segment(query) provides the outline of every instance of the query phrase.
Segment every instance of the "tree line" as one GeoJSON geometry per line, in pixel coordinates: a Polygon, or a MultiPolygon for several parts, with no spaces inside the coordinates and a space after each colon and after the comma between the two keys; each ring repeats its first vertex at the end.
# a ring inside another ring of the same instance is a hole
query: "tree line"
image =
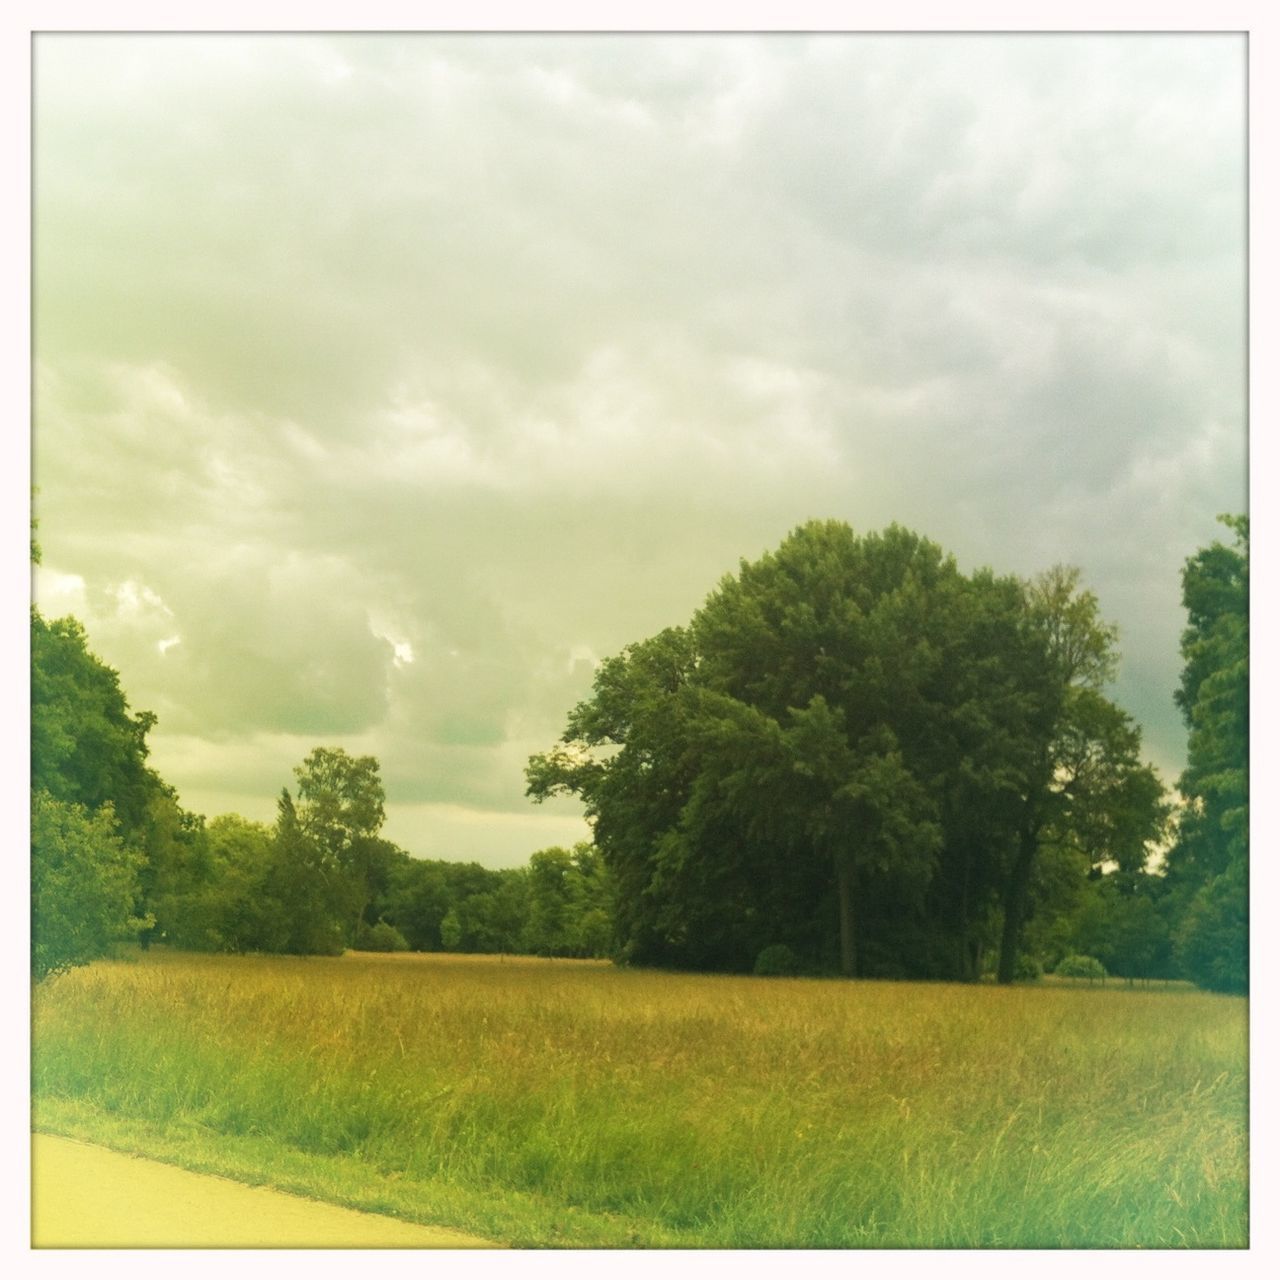
{"type": "Polygon", "coordinates": [[[346,949],[523,952],[553,956],[603,956],[609,946],[611,906],[602,860],[591,845],[536,851],[527,866],[505,870],[414,857],[381,836],[385,798],[377,760],[372,756],[354,757],[339,748],[316,747],[295,770],[295,789],[283,788],[272,826],[231,814],[208,820],[182,809],[176,794],[149,765],[146,737],[156,719],[148,713],[131,713],[117,674],[90,651],[83,626],[72,617],[49,622],[32,610],[32,971],[36,979],[100,956],[124,938],[194,950],[336,955],[346,949]]]}
{"type": "Polygon", "coordinates": [[[527,867],[502,870],[415,858],[382,837],[385,797],[376,759],[317,746],[281,792],[274,825],[189,814],[146,761],[151,714],[131,712],[116,673],[92,654],[82,625],[32,612],[32,892],[34,976],[94,958],[123,935],[192,949],[329,955],[351,948],[527,952],[696,969],[1013,981],[1082,954],[1129,978],[1184,976],[1218,990],[1247,988],[1248,524],[1230,517],[1234,545],[1213,544],[1188,559],[1183,575],[1185,672],[1175,697],[1189,729],[1188,761],[1174,802],[1142,755],[1139,729],[1106,693],[1118,659],[1117,636],[1075,570],[1056,567],[1027,582],[983,569],[967,575],[936,544],[897,526],[861,536],[837,520],[803,524],[774,551],[726,576],[689,623],[629,646],[599,666],[591,695],[571,711],[560,743],[528,762],[528,792],[536,801],[561,792],[580,797],[593,830],[592,843],[534,853],[527,867]]]}

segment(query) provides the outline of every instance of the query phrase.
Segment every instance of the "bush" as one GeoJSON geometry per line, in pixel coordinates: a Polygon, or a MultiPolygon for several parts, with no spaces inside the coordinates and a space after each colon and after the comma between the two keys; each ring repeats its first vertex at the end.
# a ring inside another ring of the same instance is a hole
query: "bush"
{"type": "Polygon", "coordinates": [[[761,949],[756,958],[753,971],[757,976],[792,976],[799,972],[799,962],[792,949],[784,944],[774,944],[761,949]]]}
{"type": "Polygon", "coordinates": [[[370,927],[362,921],[357,933],[356,950],[382,952],[404,952],[409,950],[409,944],[401,932],[394,926],[380,919],[376,925],[370,927]]]}
{"type": "Polygon", "coordinates": [[[1059,977],[1082,978],[1092,981],[1099,980],[1105,981],[1108,975],[1106,969],[1099,960],[1090,956],[1072,955],[1064,958],[1058,965],[1055,972],[1059,977]]]}
{"type": "Polygon", "coordinates": [[[1039,981],[1043,976],[1044,970],[1039,960],[1032,956],[1024,954],[1017,957],[1014,970],[1014,981],[1039,981]]]}

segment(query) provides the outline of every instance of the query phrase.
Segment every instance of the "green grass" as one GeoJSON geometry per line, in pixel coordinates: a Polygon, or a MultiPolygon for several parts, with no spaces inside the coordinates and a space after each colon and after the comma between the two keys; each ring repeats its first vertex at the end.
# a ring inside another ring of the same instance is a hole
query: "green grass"
{"type": "Polygon", "coordinates": [[[105,962],[44,983],[35,994],[35,1126],[205,1169],[521,1245],[1148,1247],[1247,1245],[1246,1002],[1194,992],[1062,985],[1006,988],[653,974],[582,962],[366,954],[332,959],[204,957],[153,952],[136,962],[105,962]]]}

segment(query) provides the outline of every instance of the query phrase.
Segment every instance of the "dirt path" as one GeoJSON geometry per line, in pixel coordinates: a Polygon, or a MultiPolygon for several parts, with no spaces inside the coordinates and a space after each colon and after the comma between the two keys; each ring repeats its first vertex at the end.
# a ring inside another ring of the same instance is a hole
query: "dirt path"
{"type": "Polygon", "coordinates": [[[493,1248],[488,1242],[445,1229],[432,1228],[339,1207],[269,1189],[247,1185],[51,1135],[37,1134],[32,1138],[32,1243],[35,1248],[188,1247],[268,1248],[493,1248]]]}

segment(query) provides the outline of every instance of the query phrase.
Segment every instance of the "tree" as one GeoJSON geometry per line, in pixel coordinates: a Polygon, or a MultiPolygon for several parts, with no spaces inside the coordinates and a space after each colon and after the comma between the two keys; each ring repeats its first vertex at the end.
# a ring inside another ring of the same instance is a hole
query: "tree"
{"type": "Polygon", "coordinates": [[[158,779],[146,807],[140,838],[147,857],[139,876],[141,908],[154,918],[153,926],[139,935],[144,949],[156,937],[174,945],[198,950],[221,949],[216,939],[215,926],[208,914],[210,896],[214,893],[215,866],[210,857],[203,817],[182,810],[175,791],[158,779]]]}
{"type": "Polygon", "coordinates": [[[1130,740],[1112,718],[1110,774],[1088,730],[1104,720],[1098,698],[1069,717],[1060,712],[1071,685],[1090,686],[1111,641],[1070,579],[1059,608],[1042,607],[1033,588],[982,571],[966,577],[937,546],[899,527],[858,538],[840,521],[801,525],[774,551],[725,578],[687,628],[672,628],[601,663],[591,697],[572,710],[560,744],[528,763],[529,794],[538,800],[561,791],[580,796],[616,890],[615,916],[623,957],[652,963],[747,969],[766,945],[787,945],[808,964],[837,963],[844,972],[976,977],[1002,906],[1012,948],[1029,909],[1037,851],[1050,833],[1060,842],[1122,794],[1136,801],[1140,786],[1121,783],[1130,740]]]}
{"type": "Polygon", "coordinates": [[[561,743],[548,752],[531,758],[527,772],[529,794],[537,800],[562,792],[579,795],[594,829],[594,841],[609,868],[615,891],[615,924],[622,958],[647,963],[674,963],[681,953],[680,924],[663,918],[669,906],[681,896],[665,891],[662,869],[654,864],[654,850],[678,823],[698,768],[683,691],[692,685],[696,659],[692,638],[686,629],[670,628],[605,660],[595,674],[593,696],[572,709],[561,743]]]}
{"type": "Polygon", "coordinates": [[[1185,801],[1179,815],[1177,838],[1168,858],[1169,881],[1185,912],[1176,934],[1176,951],[1186,973],[1201,985],[1224,990],[1247,991],[1248,811],[1248,767],[1249,529],[1247,517],[1222,516],[1219,520],[1236,535],[1232,547],[1216,541],[1188,559],[1183,572],[1183,602],[1189,616],[1181,647],[1185,667],[1175,699],[1189,730],[1187,766],[1177,783],[1185,801]]]}
{"type": "Polygon", "coordinates": [[[451,908],[440,923],[440,935],[443,948],[448,951],[457,950],[462,940],[463,934],[463,928],[456,908],[451,908]]]}
{"type": "Polygon", "coordinates": [[[526,921],[523,938],[524,948],[537,954],[552,956],[599,956],[608,945],[608,885],[604,865],[598,853],[590,844],[580,843],[571,851],[557,846],[536,852],[531,857],[527,874],[526,921]]]}
{"type": "Polygon", "coordinates": [[[280,795],[269,864],[263,883],[265,911],[258,943],[263,950],[291,954],[335,955],[342,953],[344,940],[353,923],[348,911],[352,895],[344,881],[342,869],[322,843],[305,831],[287,787],[280,795]]]}
{"type": "Polygon", "coordinates": [[[1093,867],[1112,861],[1127,867],[1140,865],[1163,831],[1167,815],[1162,786],[1153,768],[1139,759],[1140,733],[1130,718],[1104,696],[1103,687],[1113,676],[1117,660],[1115,629],[1100,620],[1096,596],[1079,586],[1079,571],[1058,566],[1034,579],[1027,587],[1027,626],[1039,643],[1033,650],[1034,664],[1025,677],[1031,708],[1031,728],[1022,759],[1016,838],[1011,847],[1002,892],[1003,921],[997,977],[1001,983],[1013,981],[1029,911],[1036,868],[1046,847],[1074,846],[1093,867]]]}
{"type": "Polygon", "coordinates": [[[273,833],[270,827],[230,813],[210,820],[206,829],[206,851],[210,871],[194,907],[194,915],[204,931],[205,946],[212,950],[242,952],[264,949],[271,927],[291,909],[289,903],[270,900],[267,895],[267,882],[273,859],[273,833]]]}
{"type": "Polygon", "coordinates": [[[418,951],[438,951],[442,949],[440,926],[452,904],[447,885],[444,864],[438,861],[412,858],[407,854],[391,861],[385,893],[375,904],[380,915],[400,929],[412,949],[418,951]]]}
{"type": "Polygon", "coordinates": [[[376,836],[385,818],[384,805],[385,798],[377,760],[373,756],[353,757],[340,748],[316,747],[295,770],[298,788],[297,805],[290,801],[291,822],[296,822],[296,832],[291,831],[288,838],[312,843],[312,857],[330,885],[344,916],[343,932],[352,943],[371,895],[371,876],[386,854],[376,836]]]}
{"type": "Polygon", "coordinates": [[[123,844],[109,801],[92,813],[81,805],[56,798],[42,788],[33,794],[31,830],[32,940],[32,977],[38,981],[58,971],[86,963],[107,953],[112,944],[138,928],[141,922],[133,916],[142,853],[123,844]]]}
{"type": "Polygon", "coordinates": [[[1247,867],[1242,860],[1232,862],[1224,872],[1211,878],[1192,897],[1175,934],[1175,954],[1181,969],[1203,988],[1224,992],[1248,992],[1248,952],[1247,948],[1248,904],[1247,867]]]}
{"type": "Polygon", "coordinates": [[[1051,963],[1068,954],[1092,955],[1102,961],[1110,973],[1131,981],[1171,976],[1171,933],[1166,904],[1168,898],[1164,876],[1144,871],[1128,872],[1118,869],[1088,879],[1078,907],[1063,923],[1062,943],[1051,963]]]}
{"type": "Polygon", "coordinates": [[[157,718],[149,712],[131,713],[116,672],[89,651],[84,627],[72,616],[49,622],[34,608],[31,613],[31,715],[32,789],[95,812],[110,802],[119,833],[127,842],[140,843],[150,800],[162,784],[147,766],[146,736],[157,718]]]}

